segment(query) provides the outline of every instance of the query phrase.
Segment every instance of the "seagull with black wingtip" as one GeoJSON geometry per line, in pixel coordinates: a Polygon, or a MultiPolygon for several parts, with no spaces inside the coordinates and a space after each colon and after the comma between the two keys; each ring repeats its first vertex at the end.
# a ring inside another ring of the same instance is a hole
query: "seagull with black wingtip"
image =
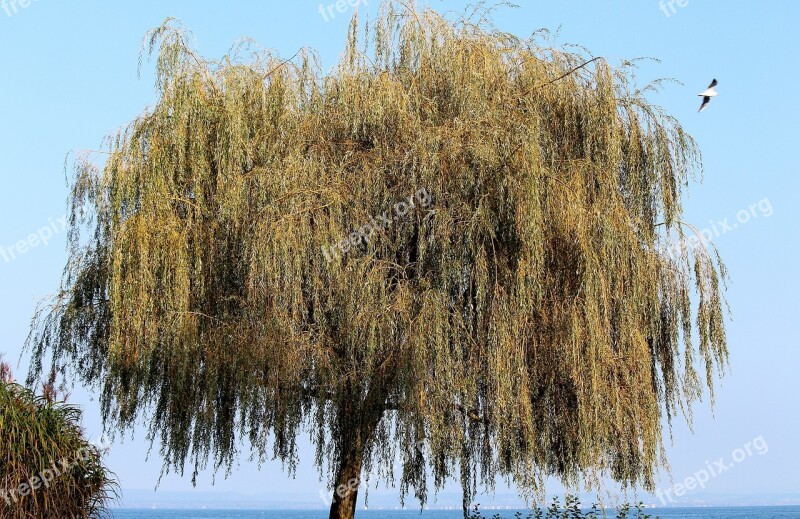
{"type": "Polygon", "coordinates": [[[706,108],[712,97],[715,97],[719,94],[713,89],[718,83],[716,79],[713,80],[707,89],[703,92],[698,95],[704,98],[698,112],[702,112],[706,108]]]}

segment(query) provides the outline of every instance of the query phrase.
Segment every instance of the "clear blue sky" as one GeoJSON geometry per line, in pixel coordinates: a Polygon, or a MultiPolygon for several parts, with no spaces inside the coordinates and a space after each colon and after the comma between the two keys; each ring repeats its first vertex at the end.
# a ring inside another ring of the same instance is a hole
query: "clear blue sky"
{"type": "MultiPolygon", "coordinates": [[[[713,415],[706,401],[695,408],[694,434],[678,420],[668,454],[676,483],[761,436],[769,447],[766,454],[755,453],[707,483],[707,493],[800,493],[800,466],[798,378],[798,278],[797,274],[800,172],[797,98],[800,2],[786,0],[767,3],[718,0],[691,0],[660,8],[658,0],[522,1],[519,10],[500,9],[495,18],[499,28],[524,36],[539,28],[561,29],[560,42],[585,44],[594,54],[613,58],[656,57],[662,63],[641,68],[640,80],[674,76],[685,84],[672,86],[652,98],[677,117],[697,139],[704,155],[705,181],[691,186],[685,218],[702,228],[727,219],[731,229],[714,239],[731,271],[732,283],[727,295],[733,314],[728,330],[731,354],[731,374],[722,381],[713,415]],[[700,115],[697,95],[716,76],[720,96],[700,115]]],[[[68,150],[99,147],[101,138],[129,121],[154,100],[152,66],[144,65],[142,78],[137,80],[137,61],[141,36],[168,16],[179,18],[193,31],[203,55],[219,58],[240,37],[248,36],[288,57],[304,45],[320,50],[326,69],[333,65],[342,48],[351,9],[326,21],[319,11],[319,0],[229,2],[146,0],[132,2],[35,0],[25,7],[0,8],[0,247],[15,247],[16,257],[7,261],[0,250],[0,350],[16,365],[36,302],[57,288],[66,255],[59,219],[64,214],[67,189],[62,165],[68,150]],[[47,245],[40,243],[21,252],[17,242],[47,226],[54,231],[47,245]]],[[[259,470],[245,459],[226,482],[219,478],[215,489],[276,494],[298,493],[314,500],[323,486],[311,464],[313,452],[305,447],[296,480],[289,480],[273,462],[259,470]]],[[[141,428],[134,439],[114,445],[108,461],[125,488],[153,488],[161,468],[157,453],[145,464],[146,443],[141,428]]],[[[73,399],[86,407],[85,424],[91,435],[100,434],[98,405],[87,392],[78,388],[73,399]]],[[[190,490],[190,479],[170,475],[161,482],[164,490],[190,490]]],[[[462,9],[466,1],[430,1],[438,10],[462,9]]],[[[199,490],[211,488],[210,474],[199,477],[199,490]]],[[[375,14],[378,0],[369,0],[367,10],[375,14]]],[[[23,356],[18,374],[26,372],[28,360],[23,356]]]]}

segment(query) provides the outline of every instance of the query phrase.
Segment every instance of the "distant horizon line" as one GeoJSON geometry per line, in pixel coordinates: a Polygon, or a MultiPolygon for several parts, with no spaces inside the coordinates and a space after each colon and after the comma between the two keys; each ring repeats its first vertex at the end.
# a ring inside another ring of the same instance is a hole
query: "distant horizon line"
{"type": "MultiPolygon", "coordinates": [[[[146,510],[150,509],[173,510],[271,510],[315,511],[328,510],[327,506],[311,495],[301,492],[283,492],[279,497],[220,490],[172,490],[134,489],[130,488],[121,490],[120,498],[112,508],[119,510],[146,510]]],[[[769,508],[800,507],[800,492],[795,491],[747,493],[735,492],[699,493],[666,503],[660,502],[656,496],[648,493],[636,496],[598,496],[585,492],[579,492],[576,497],[585,504],[582,508],[589,509],[601,499],[607,504],[605,509],[611,509],[624,503],[634,506],[641,502],[645,509],[718,508],[736,508],[759,507],[769,508]]],[[[370,506],[366,507],[360,502],[358,510],[403,511],[422,511],[462,510],[459,491],[448,491],[440,493],[436,501],[427,503],[424,507],[411,505],[401,506],[394,492],[389,491],[384,493],[370,492],[370,506]]],[[[482,510],[531,511],[531,507],[526,505],[517,494],[508,492],[480,496],[475,500],[482,510]]],[[[553,498],[563,500],[565,493],[549,493],[538,503],[538,507],[546,507],[553,498]]]]}
{"type": "MultiPolygon", "coordinates": [[[[329,509],[327,508],[220,508],[215,507],[209,508],[169,507],[108,507],[113,510],[135,511],[154,510],[174,510],[197,511],[205,510],[220,511],[264,511],[279,512],[283,511],[300,512],[314,512],[329,509]]],[[[800,509],[800,504],[788,505],[712,505],[658,506],[649,506],[645,504],[644,509],[649,510],[697,509],[701,508],[710,509],[743,508],[795,508],[800,509]]],[[[416,513],[421,512],[417,509],[403,508],[376,507],[372,508],[357,508],[357,511],[390,511],[416,513]]],[[[494,507],[481,507],[480,510],[487,511],[530,511],[530,508],[494,507]]],[[[447,511],[460,509],[460,507],[452,507],[448,508],[427,508],[423,511],[447,511]]],[[[581,510],[588,510],[593,507],[581,507],[581,510]]]]}
{"type": "MultiPolygon", "coordinates": [[[[213,506],[207,507],[171,506],[162,507],[126,506],[109,506],[114,510],[128,510],[132,511],[149,510],[185,510],[194,511],[205,510],[228,511],[300,511],[298,512],[328,510],[328,507],[312,507],[308,508],[298,507],[287,508],[283,507],[221,507],[213,506]]],[[[650,510],[677,509],[689,509],[706,508],[711,509],[734,508],[800,508],[800,501],[796,504],[716,504],[712,505],[696,504],[668,505],[655,505],[651,503],[643,503],[643,508],[650,510]]],[[[356,509],[362,511],[381,511],[420,512],[419,508],[377,506],[375,507],[361,507],[356,509]]],[[[481,510],[529,511],[533,509],[524,507],[498,506],[490,506],[480,507],[481,510]]],[[[462,509],[456,505],[447,507],[427,507],[422,511],[444,511],[462,509]]],[[[593,508],[590,506],[581,506],[582,511],[593,508]]]]}

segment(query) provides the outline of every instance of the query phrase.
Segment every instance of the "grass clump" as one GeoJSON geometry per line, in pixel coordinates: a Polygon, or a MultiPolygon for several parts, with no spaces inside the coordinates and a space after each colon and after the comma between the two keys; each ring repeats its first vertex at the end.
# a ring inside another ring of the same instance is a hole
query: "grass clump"
{"type": "Polygon", "coordinates": [[[29,389],[13,382],[7,364],[0,362],[0,517],[9,519],[54,518],[93,518],[108,517],[108,503],[117,496],[117,487],[113,475],[103,464],[101,450],[86,439],[80,426],[81,410],[76,406],[60,401],[52,379],[44,386],[41,394],[36,394],[29,389]]]}

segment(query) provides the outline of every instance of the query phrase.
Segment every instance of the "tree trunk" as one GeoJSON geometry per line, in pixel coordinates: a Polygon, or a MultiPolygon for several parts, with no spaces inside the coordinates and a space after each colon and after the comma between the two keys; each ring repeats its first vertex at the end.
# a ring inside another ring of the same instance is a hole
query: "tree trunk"
{"type": "Polygon", "coordinates": [[[357,502],[363,456],[363,449],[354,445],[353,448],[346,454],[341,463],[337,472],[330,511],[329,519],[354,519],[357,502]]]}
{"type": "Polygon", "coordinates": [[[376,430],[386,408],[386,388],[383,380],[381,384],[375,384],[364,400],[356,401],[348,398],[341,404],[337,414],[338,423],[336,441],[340,449],[341,457],[335,478],[329,519],[354,519],[359,490],[361,483],[361,473],[365,446],[376,430]]]}

